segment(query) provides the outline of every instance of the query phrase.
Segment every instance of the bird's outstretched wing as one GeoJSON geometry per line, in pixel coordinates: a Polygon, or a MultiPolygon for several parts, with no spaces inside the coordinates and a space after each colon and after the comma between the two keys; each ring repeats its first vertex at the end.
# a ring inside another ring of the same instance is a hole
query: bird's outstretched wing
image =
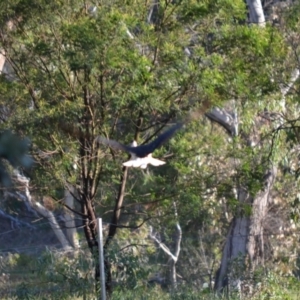
{"type": "Polygon", "coordinates": [[[117,141],[108,139],[104,137],[97,137],[96,140],[98,142],[107,145],[112,148],[119,150],[126,151],[132,154],[134,154],[138,157],[142,158],[145,157],[155,151],[155,149],[159,148],[162,144],[166,142],[174,135],[177,130],[181,128],[184,124],[185,123],[178,123],[163,133],[150,143],[145,145],[141,145],[136,147],[134,146],[127,146],[118,142],[117,141]]]}
{"type": "Polygon", "coordinates": [[[96,139],[96,142],[106,145],[116,150],[118,150],[130,152],[131,147],[124,145],[123,144],[111,139],[108,139],[104,137],[100,136],[99,135],[96,139]]]}
{"type": "Polygon", "coordinates": [[[135,154],[136,156],[140,157],[144,157],[153,152],[162,145],[170,139],[175,133],[178,130],[185,124],[183,123],[178,123],[160,135],[153,141],[150,143],[145,145],[141,145],[137,147],[127,147],[130,149],[126,151],[128,151],[135,154]]]}

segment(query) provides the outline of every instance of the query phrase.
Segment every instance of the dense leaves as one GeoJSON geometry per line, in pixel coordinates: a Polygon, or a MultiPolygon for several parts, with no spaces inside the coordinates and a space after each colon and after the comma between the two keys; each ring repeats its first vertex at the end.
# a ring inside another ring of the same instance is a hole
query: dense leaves
{"type": "MultiPolygon", "coordinates": [[[[96,235],[95,216],[101,216],[109,223],[122,186],[122,179],[126,182],[124,202],[118,210],[121,214],[120,223],[133,228],[146,220],[145,229],[150,223],[171,246],[176,220],[172,204],[177,202],[178,220],[184,232],[191,240],[184,242],[183,256],[178,262],[185,277],[194,278],[187,260],[192,252],[195,256],[207,255],[209,264],[202,270],[198,265],[197,270],[206,274],[217,268],[212,262],[220,258],[221,246],[232,216],[251,216],[252,210],[251,203],[239,203],[235,190],[242,185],[253,198],[264,188],[264,175],[270,163],[281,161],[297,141],[298,129],[290,126],[286,136],[283,130],[273,139],[278,124],[259,116],[262,111],[269,110],[280,113],[281,87],[289,81],[291,66],[297,65],[297,46],[288,44],[291,31],[298,38],[295,28],[299,27],[299,20],[292,9],[285,12],[291,17],[280,27],[267,24],[264,28],[246,25],[246,7],[244,1],[165,1],[156,6],[150,1],[103,1],[98,6],[88,5],[82,1],[13,0],[0,3],[0,46],[7,60],[5,70],[10,76],[2,72],[0,86],[0,105],[5,108],[0,125],[1,129],[12,128],[15,132],[29,137],[32,142],[32,154],[37,162],[31,181],[41,191],[58,199],[67,183],[76,187],[78,204],[75,208],[82,213],[86,239],[92,250],[96,235]],[[145,171],[133,169],[126,171],[120,165],[128,156],[95,143],[95,136],[100,135],[127,143],[135,139],[140,144],[151,139],[166,127],[185,118],[192,112],[199,112],[167,145],[155,152],[155,156],[164,158],[168,164],[156,169],[151,167],[145,171]],[[239,131],[237,136],[229,137],[218,125],[210,123],[205,117],[205,112],[219,105],[239,115],[239,131]],[[204,243],[206,247],[200,255],[197,249],[204,243]]],[[[144,250],[137,254],[128,253],[127,277],[136,274],[139,261],[149,262],[154,258],[144,250]]],[[[116,264],[126,262],[126,252],[118,255],[113,250],[110,259],[116,264]]],[[[275,187],[278,198],[286,193],[282,187],[287,179],[280,177],[280,187],[275,187]]],[[[287,202],[295,198],[295,182],[289,178],[287,186],[293,187],[287,202]]],[[[293,201],[292,218],[298,220],[297,202],[293,201]]],[[[291,95],[291,103],[298,103],[297,85],[291,95]]],[[[202,285],[203,279],[198,275],[197,282],[202,285]]],[[[290,156],[287,163],[298,159],[290,156]]],[[[145,231],[140,238],[147,237],[145,231]]]]}

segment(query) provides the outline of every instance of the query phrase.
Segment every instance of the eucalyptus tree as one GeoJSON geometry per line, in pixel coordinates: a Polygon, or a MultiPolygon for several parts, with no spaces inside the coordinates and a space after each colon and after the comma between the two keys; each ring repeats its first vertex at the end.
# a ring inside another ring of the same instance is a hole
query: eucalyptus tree
{"type": "MultiPolygon", "coordinates": [[[[234,210],[230,212],[233,216],[228,231],[222,254],[221,264],[216,275],[215,287],[216,291],[234,287],[240,291],[244,283],[252,288],[253,273],[261,269],[267,261],[275,259],[267,251],[267,246],[270,242],[272,233],[277,234],[278,225],[269,230],[274,211],[274,199],[283,192],[276,187],[276,178],[281,161],[288,150],[283,146],[285,135],[276,135],[276,139],[271,133],[280,131],[287,116],[286,111],[287,104],[286,99],[299,75],[298,68],[290,48],[288,39],[289,31],[285,26],[279,27],[273,25],[273,16],[269,14],[266,18],[270,23],[265,23],[265,17],[260,1],[247,1],[250,11],[250,19],[251,27],[238,25],[237,32],[243,35],[248,31],[244,44],[245,48],[241,48],[236,57],[241,56],[243,68],[248,67],[251,82],[245,81],[241,78],[241,86],[234,91],[241,91],[224,108],[214,108],[206,114],[208,118],[220,124],[232,138],[232,142],[235,149],[233,153],[229,154],[232,160],[231,181],[224,190],[222,183],[217,188],[222,196],[232,203],[234,210]],[[261,66],[266,71],[264,79],[260,77],[261,66]],[[258,84],[256,88],[249,88],[256,79],[258,84]],[[291,71],[291,61],[294,61],[294,66],[291,71]],[[265,36],[264,43],[259,39],[265,36]],[[239,156],[242,152],[244,157],[239,156]]],[[[287,11],[279,11],[283,25],[285,12],[296,10],[292,5],[287,11]]],[[[282,224],[288,220],[285,212],[277,223],[282,224]]],[[[234,39],[235,34],[233,29],[230,39],[234,39]]],[[[280,177],[279,181],[285,180],[280,177]]],[[[228,41],[223,42],[228,45],[228,41]]]]}
{"type": "MultiPolygon", "coordinates": [[[[62,189],[68,188],[79,204],[69,208],[81,218],[86,240],[92,252],[97,253],[97,241],[96,220],[97,214],[103,212],[102,206],[114,206],[105,247],[106,255],[109,250],[109,245],[117,230],[125,195],[125,185],[128,178],[128,168],[120,168],[120,161],[124,159],[121,155],[99,145],[95,140],[98,135],[115,138],[126,143],[134,138],[138,142],[158,133],[168,123],[178,119],[201,101],[190,102],[190,98],[197,93],[202,76],[196,62],[186,63],[185,55],[183,51],[188,41],[185,35],[184,18],[180,23],[176,18],[181,5],[166,2],[159,10],[159,23],[145,22],[152,6],[141,1],[126,4],[122,1],[107,1],[96,7],[89,7],[82,1],[51,2],[40,0],[34,1],[12,1],[0,4],[1,18],[1,51],[11,72],[2,76],[1,102],[9,111],[9,116],[1,126],[5,127],[9,126],[17,132],[28,135],[32,141],[32,152],[38,164],[32,179],[45,193],[59,199],[62,189]]],[[[152,196],[159,193],[161,197],[168,198],[169,191],[161,191],[162,182],[152,192],[152,196]]],[[[107,287],[111,289],[110,264],[106,259],[107,287]]],[[[169,174],[169,179],[174,170],[163,170],[169,174]]],[[[96,280],[100,278],[96,265],[96,280]]],[[[138,194],[135,201],[141,201],[138,194]]]]}
{"type": "MultiPolygon", "coordinates": [[[[224,234],[223,226],[225,222],[218,197],[236,198],[233,192],[237,182],[245,184],[249,192],[255,194],[261,186],[265,168],[259,166],[267,154],[267,149],[260,149],[259,163],[239,128],[238,118],[246,109],[243,132],[247,131],[247,122],[256,111],[263,108],[268,98],[278,87],[274,82],[279,70],[274,65],[274,61],[283,61],[286,53],[282,38],[278,31],[269,25],[264,28],[249,27],[245,20],[246,8],[244,1],[148,1],[103,1],[97,6],[79,0],[50,2],[43,0],[14,0],[0,4],[1,51],[13,76],[1,76],[1,103],[8,111],[3,128],[10,126],[17,132],[29,136],[33,143],[32,152],[38,164],[31,181],[41,188],[43,194],[50,194],[59,201],[65,188],[77,199],[74,207],[67,206],[81,219],[85,238],[92,253],[98,252],[96,224],[97,215],[109,223],[105,242],[107,291],[112,292],[112,267],[109,253],[118,228],[123,229],[122,234],[127,237],[129,228],[140,228],[148,220],[157,232],[161,230],[166,237],[170,237],[174,226],[173,203],[177,208],[176,219],[177,239],[181,243],[189,229],[218,228],[218,234],[224,234]],[[139,144],[146,143],[171,123],[177,122],[193,111],[204,113],[211,108],[209,115],[220,121],[220,115],[227,116],[223,123],[230,135],[209,132],[209,127],[203,116],[186,125],[166,146],[158,151],[159,158],[165,154],[167,163],[159,168],[150,168],[144,172],[123,167],[124,155],[96,142],[98,136],[117,140],[124,145],[135,139],[139,144]],[[219,106],[223,103],[234,103],[233,113],[227,115],[219,106]],[[158,213],[143,210],[141,215],[140,205],[145,208],[153,206],[158,213]],[[124,213],[136,213],[128,219],[124,213]],[[237,157],[239,161],[238,167],[232,162],[237,157]]],[[[175,263],[181,264],[177,242],[172,266],[172,281],[176,283],[175,263]]],[[[240,206],[231,200],[234,209],[246,212],[248,205],[240,206]]],[[[98,266],[95,265],[95,277],[99,280],[98,266]]],[[[219,236],[213,247],[221,240],[219,236]]]]}

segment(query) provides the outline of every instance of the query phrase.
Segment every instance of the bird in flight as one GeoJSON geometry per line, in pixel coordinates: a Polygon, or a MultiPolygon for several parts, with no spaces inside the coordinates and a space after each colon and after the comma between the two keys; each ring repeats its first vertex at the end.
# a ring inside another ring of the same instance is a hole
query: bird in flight
{"type": "Polygon", "coordinates": [[[100,136],[96,138],[97,142],[107,145],[112,148],[119,150],[125,151],[130,153],[131,157],[129,161],[123,163],[124,166],[129,167],[139,167],[145,169],[149,163],[154,166],[159,166],[165,164],[165,162],[152,157],[152,153],[170,139],[175,133],[178,130],[182,127],[184,122],[178,123],[158,136],[155,140],[148,144],[144,145],[137,146],[136,140],[129,146],[125,145],[114,140],[109,139],[100,136]]]}
{"type": "MultiPolygon", "coordinates": [[[[150,164],[154,166],[159,166],[165,164],[165,162],[163,161],[152,157],[152,153],[151,153],[144,157],[139,157],[135,154],[131,152],[131,157],[129,161],[123,163],[123,166],[130,167],[139,167],[143,169],[145,169],[146,168],[148,164],[150,164]]],[[[137,147],[137,142],[135,141],[133,141],[131,145],[131,147],[137,147]]]]}

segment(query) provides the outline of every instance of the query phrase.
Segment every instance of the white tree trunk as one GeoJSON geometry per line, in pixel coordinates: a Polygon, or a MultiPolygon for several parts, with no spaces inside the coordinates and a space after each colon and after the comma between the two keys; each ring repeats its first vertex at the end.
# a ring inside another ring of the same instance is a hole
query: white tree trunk
{"type": "Polygon", "coordinates": [[[3,72],[3,70],[5,63],[6,60],[5,55],[5,51],[2,49],[0,49],[0,74],[4,73],[3,72]]]}
{"type": "MultiPolygon", "coordinates": [[[[0,49],[0,74],[4,73],[3,72],[4,67],[6,60],[5,55],[5,51],[4,49],[0,49]]],[[[7,29],[8,31],[12,30],[13,26],[13,22],[11,21],[9,21],[5,24],[7,25],[7,29]]]]}
{"type": "Polygon", "coordinates": [[[247,245],[247,252],[250,258],[250,261],[254,266],[260,263],[264,264],[264,233],[262,224],[267,215],[269,202],[271,197],[270,195],[271,189],[273,186],[277,172],[277,168],[274,167],[268,171],[264,178],[264,187],[262,190],[255,198],[252,205],[252,213],[250,221],[250,226],[249,237],[247,245]]]}
{"type": "Polygon", "coordinates": [[[216,280],[215,289],[219,292],[221,292],[225,286],[230,290],[235,289],[240,293],[240,286],[244,272],[252,271],[247,269],[245,260],[247,255],[249,254],[250,264],[253,268],[259,264],[263,264],[264,260],[264,242],[263,237],[264,233],[262,224],[267,214],[270,197],[270,193],[274,183],[277,172],[277,168],[273,167],[268,171],[264,177],[264,186],[254,199],[249,195],[246,189],[240,187],[238,197],[239,203],[251,205],[252,209],[251,216],[237,216],[233,218],[226,240],[224,248],[220,267],[216,276],[216,280]]]}
{"type": "Polygon", "coordinates": [[[18,194],[23,200],[31,205],[35,210],[49,221],[49,223],[53,230],[56,236],[60,242],[64,250],[68,250],[72,249],[69,242],[68,241],[58,223],[53,213],[47,209],[41,204],[37,202],[32,201],[32,198],[29,189],[29,179],[24,176],[17,174],[16,178],[20,184],[20,186],[24,186],[25,195],[19,192],[18,194]]]}
{"type": "Polygon", "coordinates": [[[57,222],[55,217],[52,212],[47,209],[41,204],[38,202],[34,202],[36,203],[31,202],[31,203],[36,210],[43,216],[48,219],[49,223],[53,230],[56,236],[60,242],[64,250],[68,250],[72,249],[72,248],[69,243],[62,230],[57,222]]]}
{"type": "Polygon", "coordinates": [[[253,23],[263,27],[265,26],[265,17],[264,12],[262,6],[261,0],[247,0],[248,8],[249,6],[250,23],[253,23]]]}
{"type": "MultiPolygon", "coordinates": [[[[66,228],[66,231],[68,239],[73,248],[79,248],[79,244],[77,235],[77,231],[73,212],[66,208],[64,210],[64,216],[66,228]]],[[[74,200],[73,193],[74,195],[74,190],[73,186],[68,186],[65,190],[65,195],[64,200],[66,205],[71,208],[74,209],[74,200]]]]}
{"type": "Polygon", "coordinates": [[[229,231],[226,240],[225,246],[223,250],[221,263],[216,277],[215,284],[215,288],[219,293],[225,287],[234,286],[230,283],[235,282],[240,278],[239,274],[233,274],[235,270],[239,268],[244,272],[244,262],[241,263],[241,258],[243,261],[246,250],[246,246],[249,229],[249,219],[245,218],[235,218],[231,223],[229,231]]]}

